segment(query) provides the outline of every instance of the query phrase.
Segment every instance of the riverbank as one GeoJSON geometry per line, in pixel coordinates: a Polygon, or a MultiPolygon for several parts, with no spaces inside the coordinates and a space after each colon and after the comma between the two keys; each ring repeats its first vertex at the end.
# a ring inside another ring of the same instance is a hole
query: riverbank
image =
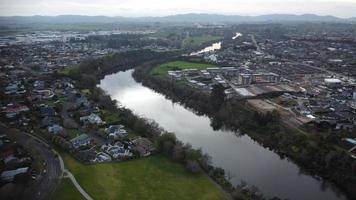
{"type": "Polygon", "coordinates": [[[327,142],[325,138],[321,138],[308,137],[291,128],[284,125],[279,119],[267,120],[262,116],[258,116],[255,112],[247,107],[245,101],[236,101],[234,100],[225,102],[223,106],[217,110],[212,109],[209,95],[198,91],[183,84],[176,84],[168,79],[154,77],[150,72],[154,66],[136,68],[133,77],[138,81],[171,99],[175,102],[179,102],[197,112],[211,117],[214,128],[220,128],[224,126],[235,130],[239,129],[242,133],[246,133],[252,138],[264,146],[270,148],[281,156],[290,158],[300,166],[311,174],[322,176],[325,180],[329,180],[335,183],[348,194],[350,198],[354,198],[355,177],[352,170],[353,162],[346,153],[327,142]]]}

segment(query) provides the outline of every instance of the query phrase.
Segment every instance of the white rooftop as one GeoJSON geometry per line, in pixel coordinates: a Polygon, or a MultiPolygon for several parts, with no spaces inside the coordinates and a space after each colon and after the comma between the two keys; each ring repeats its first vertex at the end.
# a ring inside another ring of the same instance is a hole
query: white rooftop
{"type": "Polygon", "coordinates": [[[254,94],[249,91],[245,88],[234,88],[234,89],[239,95],[247,97],[248,96],[256,96],[254,94]]]}
{"type": "Polygon", "coordinates": [[[323,80],[327,83],[339,83],[343,82],[339,79],[333,78],[327,78],[323,80]]]}

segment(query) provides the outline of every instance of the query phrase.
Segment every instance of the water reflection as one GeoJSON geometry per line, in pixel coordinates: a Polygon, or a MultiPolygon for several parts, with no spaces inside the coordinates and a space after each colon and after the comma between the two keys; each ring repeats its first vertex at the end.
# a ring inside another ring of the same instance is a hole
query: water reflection
{"type": "Polygon", "coordinates": [[[243,180],[250,184],[256,185],[264,194],[271,196],[276,196],[283,198],[309,200],[321,199],[326,200],[345,199],[339,196],[327,185],[310,176],[303,174],[296,165],[289,161],[281,158],[276,154],[264,148],[245,135],[238,138],[232,131],[213,130],[210,125],[210,119],[206,117],[197,115],[178,104],[173,103],[162,95],[155,92],[150,89],[143,86],[135,81],[131,76],[132,70],[107,76],[101,81],[100,87],[107,91],[110,95],[124,106],[132,110],[138,114],[154,120],[162,126],[165,130],[176,133],[178,139],[182,141],[191,143],[193,147],[200,148],[211,156],[213,165],[223,168],[233,174],[232,182],[236,184],[243,180]]]}
{"type": "Polygon", "coordinates": [[[242,34],[238,32],[235,33],[235,36],[232,37],[233,41],[234,40],[238,37],[242,36],[242,34]]]}
{"type": "Polygon", "coordinates": [[[221,42],[216,42],[218,43],[214,43],[210,46],[206,47],[203,49],[199,51],[191,53],[190,55],[193,56],[199,55],[204,53],[209,52],[216,50],[221,49],[221,42]]]}

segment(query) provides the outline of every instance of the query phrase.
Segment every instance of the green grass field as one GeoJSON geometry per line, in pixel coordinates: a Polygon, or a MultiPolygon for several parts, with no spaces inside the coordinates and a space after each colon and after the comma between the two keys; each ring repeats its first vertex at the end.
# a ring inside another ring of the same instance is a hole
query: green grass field
{"type": "Polygon", "coordinates": [[[223,38],[222,36],[205,35],[201,36],[190,37],[188,38],[183,41],[183,46],[185,47],[189,46],[193,47],[195,46],[199,46],[203,44],[211,41],[215,41],[219,40],[223,38]]]}
{"type": "Polygon", "coordinates": [[[77,190],[69,178],[62,178],[60,183],[57,188],[54,194],[53,195],[53,200],[84,200],[84,198],[82,196],[77,190]]]}
{"type": "Polygon", "coordinates": [[[168,71],[172,70],[195,69],[205,69],[208,67],[214,67],[216,66],[212,64],[198,63],[189,62],[181,61],[174,61],[170,62],[164,63],[153,68],[150,72],[151,75],[162,77],[162,78],[167,76],[168,71]]]}
{"type": "Polygon", "coordinates": [[[145,158],[129,161],[117,163],[109,163],[90,165],[85,165],[80,163],[74,159],[68,154],[63,154],[66,166],[74,175],[83,188],[95,199],[122,199],[139,200],[143,199],[148,200],[167,200],[174,199],[183,200],[188,199],[203,200],[219,200],[228,199],[204,174],[198,175],[193,175],[187,172],[181,164],[175,163],[160,155],[152,156],[145,158]]]}

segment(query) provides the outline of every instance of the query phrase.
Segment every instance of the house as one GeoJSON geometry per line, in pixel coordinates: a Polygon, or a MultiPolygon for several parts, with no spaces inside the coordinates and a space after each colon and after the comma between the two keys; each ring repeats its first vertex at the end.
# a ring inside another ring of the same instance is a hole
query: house
{"type": "Polygon", "coordinates": [[[63,88],[70,89],[74,89],[74,85],[71,83],[72,81],[71,79],[67,77],[63,77],[61,81],[60,81],[62,89],[63,88]]]}
{"type": "Polygon", "coordinates": [[[341,86],[342,85],[342,81],[336,78],[327,78],[325,79],[324,80],[324,81],[327,86],[332,88],[341,86]]]}
{"type": "Polygon", "coordinates": [[[15,81],[9,84],[8,85],[5,89],[4,93],[8,95],[17,94],[24,94],[26,91],[24,86],[21,81],[17,80],[18,81],[15,81]]]}
{"type": "Polygon", "coordinates": [[[151,154],[151,152],[155,151],[155,149],[154,145],[151,141],[146,138],[138,137],[140,138],[135,139],[132,141],[135,146],[135,149],[139,152],[141,156],[147,156],[151,154]]]}
{"type": "Polygon", "coordinates": [[[48,132],[55,135],[63,134],[64,132],[64,128],[61,126],[57,124],[55,124],[53,125],[48,127],[48,132]]]}
{"type": "Polygon", "coordinates": [[[108,135],[109,139],[110,138],[116,139],[126,137],[128,134],[126,130],[125,130],[123,125],[110,125],[109,127],[105,129],[105,131],[108,135]]]}
{"type": "Polygon", "coordinates": [[[219,67],[209,67],[205,69],[212,74],[216,74],[221,72],[221,68],[219,67]]]}
{"type": "Polygon", "coordinates": [[[36,80],[33,85],[33,87],[35,91],[39,90],[43,90],[45,86],[45,82],[40,80],[36,80]]]}
{"type": "Polygon", "coordinates": [[[99,154],[98,152],[94,160],[92,161],[95,162],[108,162],[112,160],[110,156],[107,154],[103,152],[99,152],[99,154]]]}
{"type": "Polygon", "coordinates": [[[40,109],[40,113],[42,117],[52,117],[56,115],[56,113],[53,107],[52,107],[44,106],[46,107],[41,107],[40,109]]]}
{"type": "Polygon", "coordinates": [[[238,69],[234,67],[222,67],[221,70],[222,70],[222,74],[228,76],[237,76],[239,73],[238,69]]]}
{"type": "Polygon", "coordinates": [[[70,141],[73,147],[76,149],[82,146],[86,146],[90,144],[91,140],[91,138],[86,134],[82,134],[76,137],[71,140],[70,141]]]}
{"type": "Polygon", "coordinates": [[[86,97],[81,95],[80,97],[76,98],[75,103],[77,107],[79,107],[83,106],[87,107],[91,104],[90,103],[86,97]]]}
{"type": "Polygon", "coordinates": [[[12,161],[16,160],[16,161],[20,159],[18,158],[17,157],[13,155],[10,155],[8,156],[3,159],[3,161],[5,165],[12,161]]]}
{"type": "Polygon", "coordinates": [[[12,182],[14,179],[16,175],[21,174],[28,173],[29,168],[27,167],[23,168],[19,168],[15,170],[11,170],[5,171],[2,172],[0,178],[1,176],[1,180],[5,182],[12,182]]]}
{"type": "Polygon", "coordinates": [[[88,148],[90,149],[85,149],[79,150],[74,152],[74,156],[79,160],[85,163],[89,163],[94,160],[95,160],[95,159],[97,155],[97,151],[93,148],[88,148]]]}
{"type": "Polygon", "coordinates": [[[24,167],[29,166],[29,165],[31,162],[31,158],[29,157],[18,158],[18,157],[11,155],[12,156],[5,157],[3,160],[5,166],[3,170],[12,170],[16,169],[20,167],[24,167]]]}
{"type": "Polygon", "coordinates": [[[204,78],[211,78],[211,74],[206,70],[200,70],[201,76],[204,78]]]}
{"type": "Polygon", "coordinates": [[[100,117],[96,114],[95,113],[91,113],[90,115],[82,117],[80,117],[80,121],[84,124],[90,123],[91,124],[99,124],[103,123],[103,122],[100,117]]]}
{"type": "Polygon", "coordinates": [[[53,92],[51,89],[45,89],[43,90],[37,90],[35,91],[36,95],[35,96],[40,99],[49,100],[53,98],[55,94],[53,92]]]}
{"type": "Polygon", "coordinates": [[[182,76],[182,71],[178,70],[176,71],[168,71],[168,76],[169,76],[174,79],[179,80],[181,80],[182,76]]]}
{"type": "Polygon", "coordinates": [[[21,112],[25,112],[29,111],[29,108],[27,106],[18,104],[8,104],[5,109],[6,117],[8,118],[12,118],[21,113],[21,112]]]}
{"type": "Polygon", "coordinates": [[[132,156],[132,154],[127,148],[126,150],[122,144],[121,146],[116,144],[114,145],[106,144],[108,145],[103,144],[105,145],[102,145],[101,150],[105,152],[115,159],[122,157],[125,157],[132,156]]]}
{"type": "Polygon", "coordinates": [[[57,117],[44,117],[41,121],[40,125],[41,127],[42,128],[43,128],[54,125],[54,124],[58,124],[60,121],[61,120],[57,117]]]}

